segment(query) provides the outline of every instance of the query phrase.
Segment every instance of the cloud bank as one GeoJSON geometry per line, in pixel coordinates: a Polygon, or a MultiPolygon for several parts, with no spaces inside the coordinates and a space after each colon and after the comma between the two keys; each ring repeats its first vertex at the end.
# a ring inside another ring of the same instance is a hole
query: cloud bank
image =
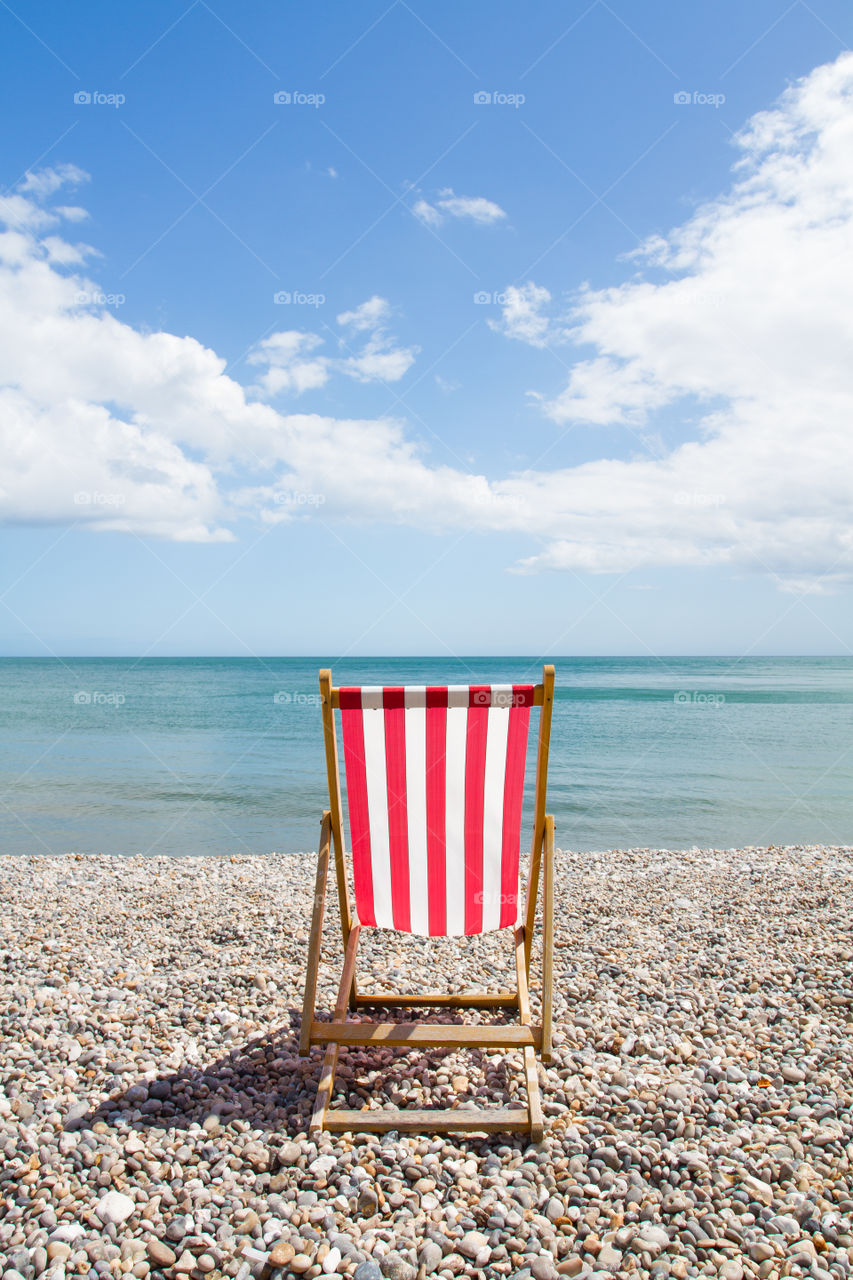
{"type": "MultiPolygon", "coordinates": [[[[540,544],[519,568],[623,572],[639,566],[720,566],[771,573],[787,588],[812,588],[850,580],[853,563],[853,303],[845,264],[853,257],[853,55],[846,54],[793,85],[772,109],[753,116],[737,140],[739,155],[729,190],[695,211],[682,225],[644,245],[638,260],[644,276],[612,289],[583,288],[558,315],[552,297],[564,291],[530,281],[507,291],[500,331],[537,348],[558,342],[571,372],[563,391],[537,401],[558,431],[576,425],[622,427],[636,455],[626,460],[605,458],[562,470],[533,469],[496,480],[428,464],[421,446],[397,419],[350,419],[286,411],[269,399],[316,392],[333,376],[393,383],[412,366],[418,350],[399,346],[390,333],[391,304],[378,296],[337,317],[338,335],[286,331],[268,336],[251,356],[255,388],[245,388],[225,372],[225,361],[190,337],[140,332],[97,303],[98,286],[84,274],[95,252],[68,234],[86,217],[78,205],[50,203],[86,177],[72,165],[31,175],[0,203],[0,511],[7,522],[67,522],[181,540],[227,540],[237,519],[294,519],[293,494],[322,494],[324,518],[384,519],[432,530],[518,531],[540,544]],[[689,439],[654,457],[636,452],[662,412],[681,413],[689,439]]],[[[497,220],[458,205],[468,199],[445,190],[435,203],[442,216],[497,220]]]]}

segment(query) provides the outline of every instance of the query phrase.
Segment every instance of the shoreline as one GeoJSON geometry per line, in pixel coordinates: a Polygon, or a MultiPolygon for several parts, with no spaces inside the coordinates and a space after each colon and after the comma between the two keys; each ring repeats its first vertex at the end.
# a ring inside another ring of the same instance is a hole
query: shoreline
{"type": "MultiPolygon", "coordinates": [[[[813,845],[762,848],[561,852],[556,859],[555,1062],[540,1070],[547,1127],[543,1144],[495,1136],[304,1137],[322,1055],[300,1060],[296,1051],[313,879],[313,855],[1,855],[0,863],[0,1189],[8,1202],[0,1214],[1,1275],[182,1277],[257,1275],[270,1255],[269,1276],[345,1274],[368,1280],[437,1276],[674,1275],[842,1277],[853,1262],[853,924],[853,848],[813,845]]],[[[407,1053],[341,1054],[338,1105],[439,1105],[508,1101],[524,1087],[517,1054],[407,1053]]],[[[501,934],[449,943],[382,935],[364,940],[365,986],[416,990],[427,968],[452,990],[511,981],[510,948],[501,934]]],[[[317,1008],[331,1008],[342,952],[331,890],[317,1008]]]]}

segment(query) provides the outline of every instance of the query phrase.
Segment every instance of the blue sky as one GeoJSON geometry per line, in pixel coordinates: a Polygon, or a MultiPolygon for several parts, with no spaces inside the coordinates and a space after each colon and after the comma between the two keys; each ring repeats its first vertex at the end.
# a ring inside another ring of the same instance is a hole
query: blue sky
{"type": "Polygon", "coordinates": [[[196,2],[49,10],[29,3],[2,7],[4,143],[0,422],[5,444],[1,647],[5,654],[726,653],[850,653],[851,300],[839,268],[853,228],[851,9],[845,3],[444,5],[254,5],[196,2]]]}

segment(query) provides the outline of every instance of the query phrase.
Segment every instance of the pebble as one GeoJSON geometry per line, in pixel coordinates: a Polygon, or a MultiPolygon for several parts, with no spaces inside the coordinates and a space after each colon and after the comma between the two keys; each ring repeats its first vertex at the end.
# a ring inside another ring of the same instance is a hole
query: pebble
{"type": "Polygon", "coordinates": [[[120,1225],[136,1211],[136,1205],[130,1197],[117,1191],[112,1190],[102,1197],[96,1205],[96,1212],[103,1223],[111,1223],[115,1225],[120,1225]]]}
{"type": "Polygon", "coordinates": [[[295,1254],[295,1250],[292,1244],[288,1241],[284,1240],[279,1240],[270,1251],[269,1258],[270,1265],[274,1267],[285,1267],[289,1265],[295,1254]]]}
{"type": "MultiPolygon", "coordinates": [[[[270,1280],[345,1274],[359,1280],[545,1277],[766,1280],[807,1272],[812,1280],[849,1280],[853,1258],[853,1064],[853,943],[846,906],[853,896],[853,851],[828,845],[781,849],[577,852],[557,854],[553,1061],[539,1066],[547,1127],[541,1143],[518,1136],[307,1134],[322,1054],[298,1057],[298,1032],[315,862],[311,857],[137,858],[0,858],[0,1196],[5,1196],[0,1232],[0,1280],[200,1279],[249,1280],[268,1259],[270,1280]],[[661,920],[667,903],[689,903],[661,920]]],[[[354,1048],[340,1052],[336,1106],[518,1104],[524,1099],[520,1054],[362,1052],[354,1048]]],[[[504,936],[406,941],[368,932],[361,942],[359,975],[366,989],[416,988],[425,969],[443,974],[450,989],[508,983],[504,936]]],[[[334,1005],[337,959],[321,966],[318,1011],[334,1005]]],[[[466,1010],[465,1019],[483,1023],[493,1015],[466,1010]]]]}
{"type": "Polygon", "coordinates": [[[486,1247],[488,1247],[488,1240],[482,1233],[475,1231],[470,1231],[465,1234],[457,1244],[458,1252],[465,1257],[474,1258],[486,1247]]]}
{"type": "Polygon", "coordinates": [[[743,1280],[744,1273],[744,1269],[741,1263],[735,1259],[730,1259],[723,1262],[719,1268],[718,1273],[720,1280],[743,1280]]]}
{"type": "Polygon", "coordinates": [[[541,1254],[531,1260],[530,1265],[530,1273],[534,1280],[556,1280],[557,1274],[556,1268],[552,1260],[547,1256],[541,1254]]]}
{"type": "Polygon", "coordinates": [[[424,1270],[426,1274],[430,1274],[437,1270],[442,1260],[442,1251],[440,1246],[432,1240],[427,1240],[421,1247],[418,1253],[418,1260],[419,1264],[424,1270]]]}
{"type": "Polygon", "coordinates": [[[379,1265],[373,1259],[368,1259],[357,1266],[354,1275],[354,1280],[382,1280],[382,1272],[379,1265]]]}
{"type": "Polygon", "coordinates": [[[617,1271],[620,1267],[622,1263],[622,1252],[609,1244],[605,1243],[599,1251],[597,1258],[597,1265],[599,1269],[603,1269],[609,1271],[617,1271]]]}
{"type": "Polygon", "coordinates": [[[397,1252],[392,1250],[383,1257],[380,1262],[381,1274],[388,1280],[416,1280],[417,1270],[397,1252]]]}
{"type": "Polygon", "coordinates": [[[147,1247],[148,1256],[151,1262],[155,1267],[162,1268],[169,1267],[173,1265],[177,1259],[176,1253],[165,1243],[157,1239],[153,1239],[148,1242],[147,1247]]]}

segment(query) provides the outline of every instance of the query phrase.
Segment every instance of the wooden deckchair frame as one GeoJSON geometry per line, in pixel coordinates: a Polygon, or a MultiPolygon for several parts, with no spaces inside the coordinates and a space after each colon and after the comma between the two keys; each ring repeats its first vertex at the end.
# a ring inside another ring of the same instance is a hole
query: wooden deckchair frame
{"type": "Polygon", "coordinates": [[[330,807],[322,815],[299,1049],[300,1055],[308,1055],[312,1046],[325,1045],[325,1055],[309,1130],[380,1132],[528,1132],[534,1142],[541,1139],[544,1127],[535,1053],[545,1062],[551,1061],[553,953],[554,818],[545,813],[549,749],[555,674],[553,665],[544,665],[542,683],[535,686],[533,702],[540,710],[531,854],[523,922],[514,929],[515,991],[496,993],[359,994],[356,982],[356,954],[361,928],[350,898],[344,843],[340,778],[334,710],[340,706],[339,690],[332,686],[331,670],[321,670],[319,675],[330,807]],[[452,1109],[330,1109],[340,1047],[349,1045],[369,1045],[426,1048],[522,1049],[527,1098],[527,1108],[452,1109]],[[333,849],[345,959],[331,1022],[315,1020],[316,995],[329,866],[333,849]],[[513,1025],[467,1025],[418,1022],[346,1022],[347,1011],[370,1007],[476,1008],[516,1009],[519,1021],[513,1025]],[[528,984],[540,878],[543,890],[541,1022],[532,1023],[528,984]]]}

